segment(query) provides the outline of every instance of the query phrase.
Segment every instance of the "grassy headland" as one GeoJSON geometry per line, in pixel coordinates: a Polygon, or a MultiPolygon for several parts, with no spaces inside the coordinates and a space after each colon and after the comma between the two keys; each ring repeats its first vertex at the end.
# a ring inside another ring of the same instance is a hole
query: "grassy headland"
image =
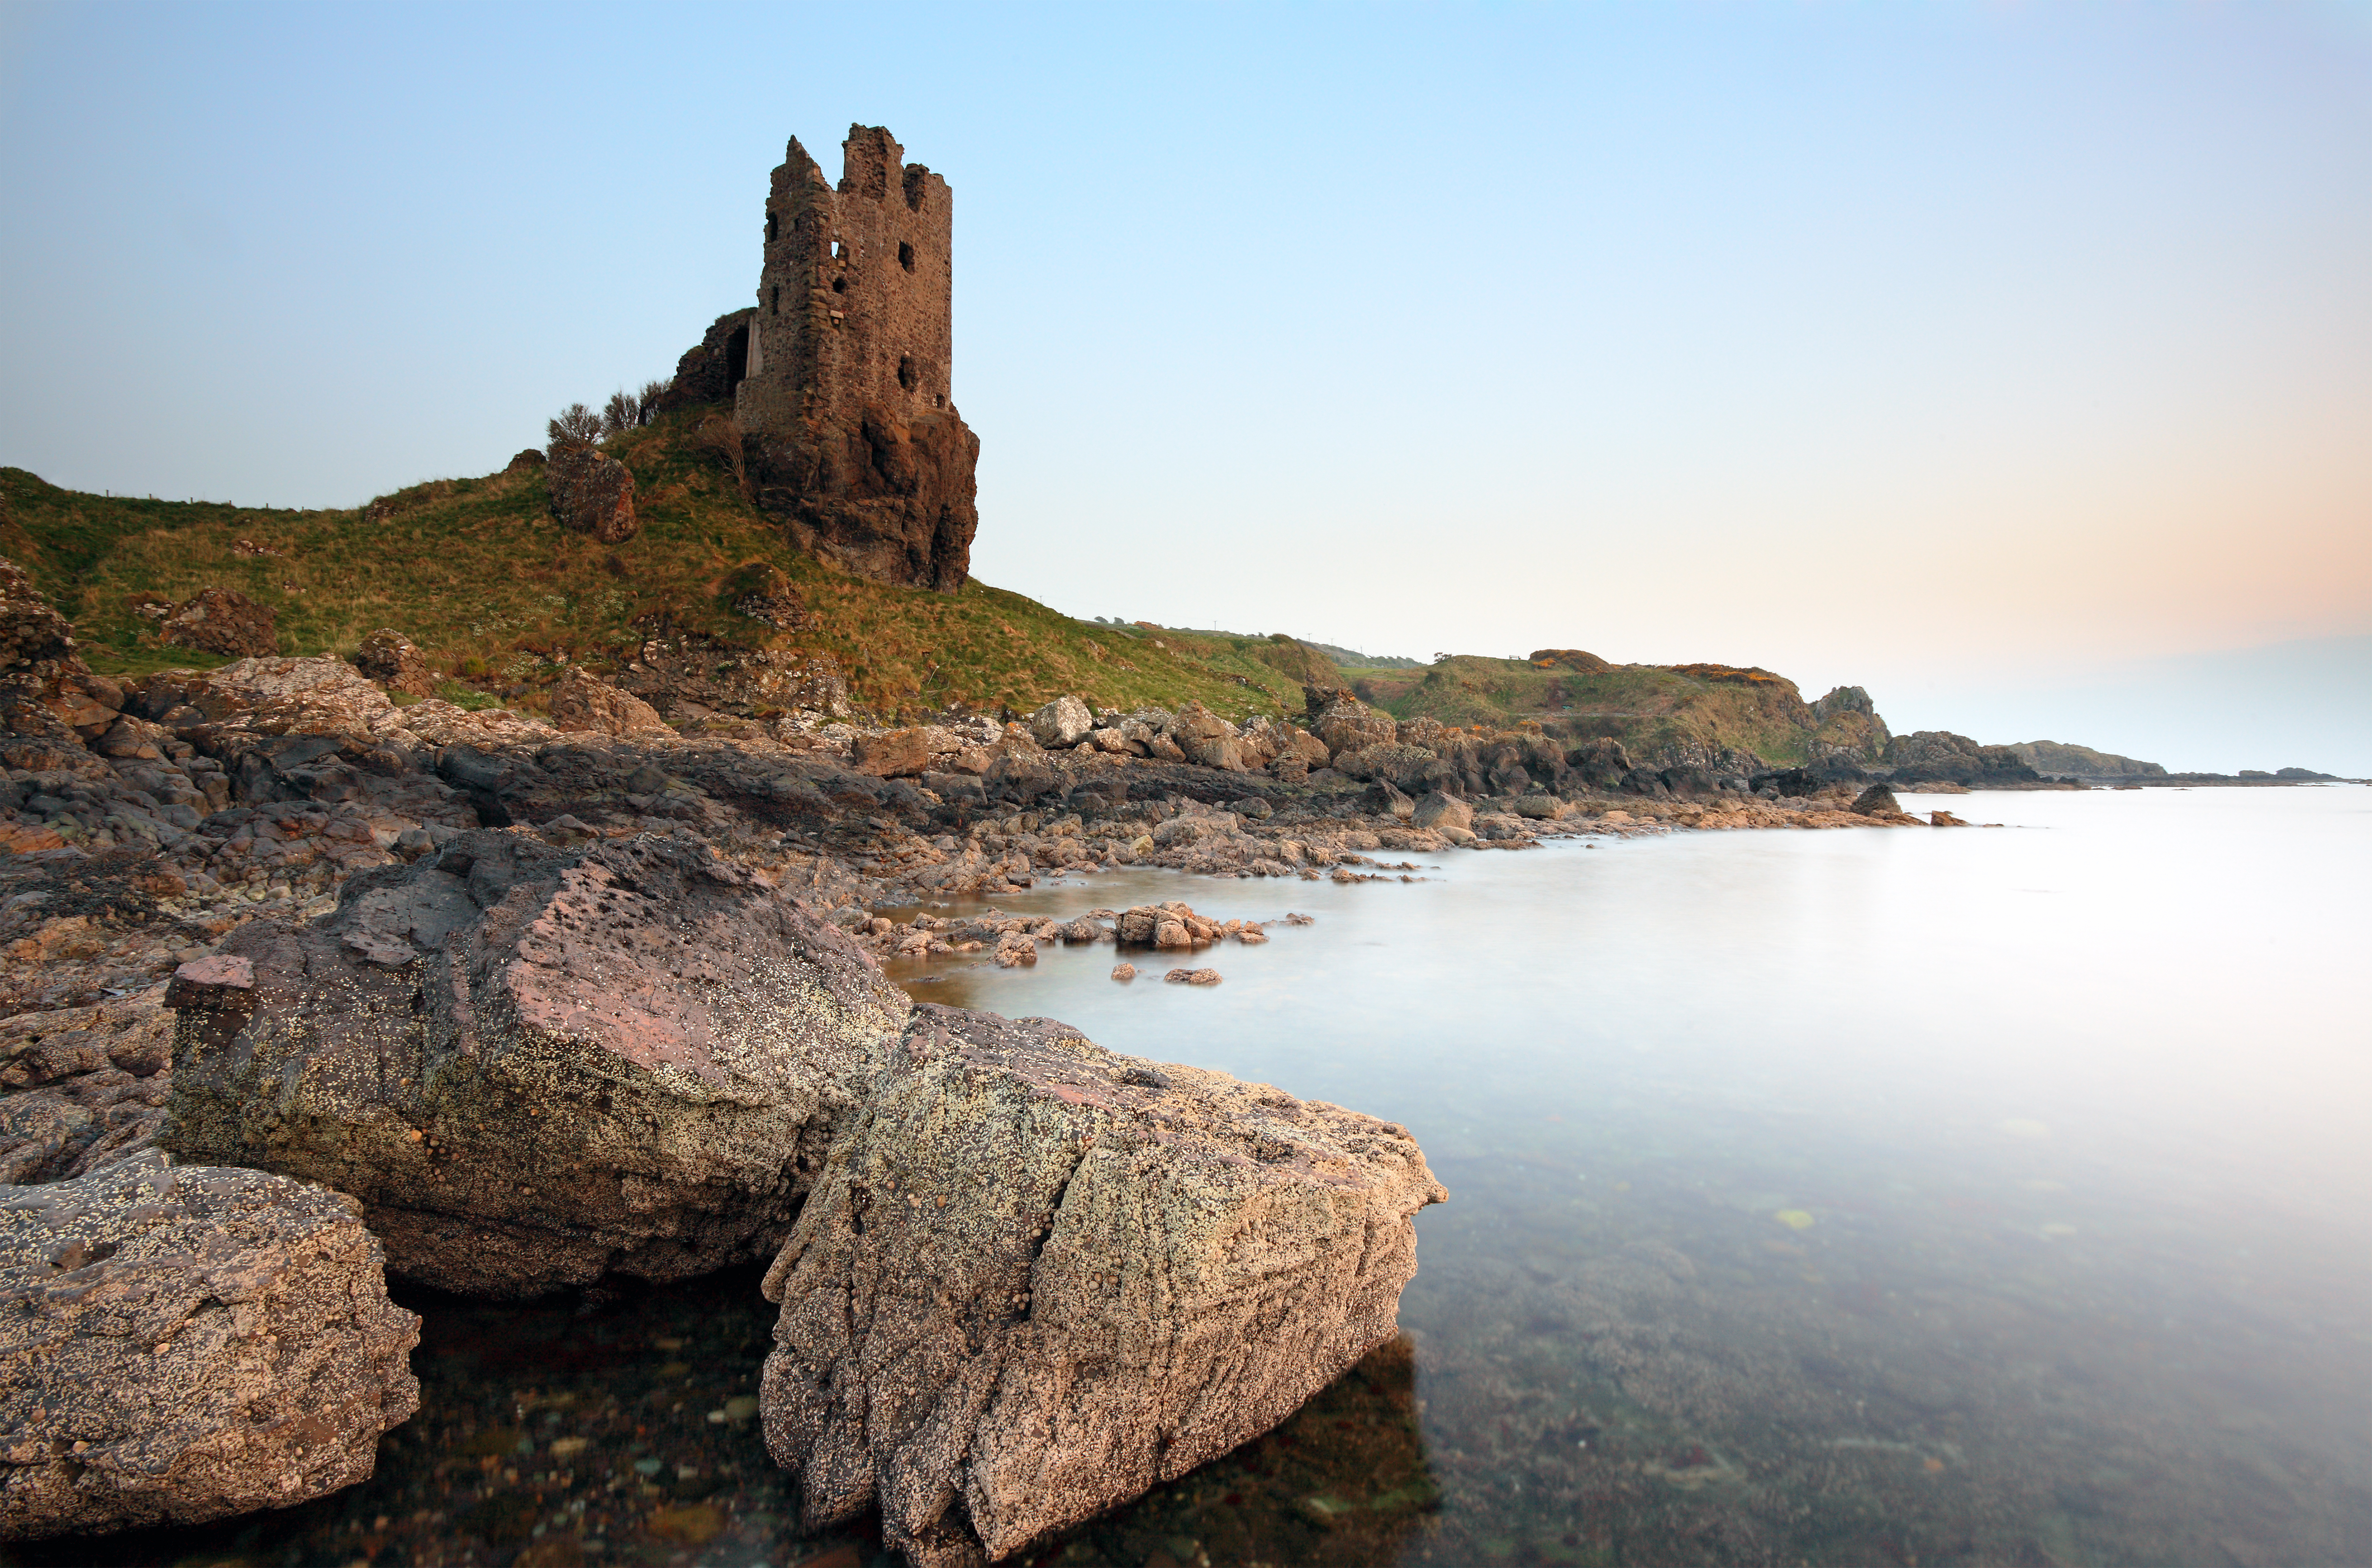
{"type": "Polygon", "coordinates": [[[552,518],[541,467],[422,483],[351,509],[296,511],[96,495],[60,489],[22,470],[0,469],[0,552],[16,560],[73,620],[86,656],[101,672],[132,675],[221,660],[164,644],[142,605],[182,601],[209,584],[237,590],[272,609],[283,654],[346,656],[377,628],[392,627],[419,644],[455,697],[533,708],[566,663],[614,668],[656,631],[707,636],[727,646],[829,655],[843,668],[853,700],[882,718],[950,707],[1029,709],[1066,691],[1110,708],[1199,701],[1232,719],[1301,714],[1304,683],[1349,686],[1397,716],[1503,729],[1531,719],[1573,735],[1610,735],[1647,756],[1674,742],[1734,746],[1778,762],[1801,760],[1818,727],[1793,684],[1765,672],[1713,667],[1610,667],[1587,656],[1528,661],[1459,656],[1424,668],[1345,668],[1286,635],[1257,637],[1075,620],[1013,591],[973,581],[953,595],[873,582],[793,549],[678,414],[611,437],[603,449],[634,470],[640,533],[614,547],[564,529],[552,518]],[[735,610],[751,590],[796,598],[805,614],[787,631],[735,610]]]}

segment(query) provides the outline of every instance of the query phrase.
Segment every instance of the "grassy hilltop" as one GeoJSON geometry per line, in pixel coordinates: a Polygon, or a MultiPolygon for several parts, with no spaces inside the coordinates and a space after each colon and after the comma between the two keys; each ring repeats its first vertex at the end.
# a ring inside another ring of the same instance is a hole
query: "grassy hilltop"
{"type": "Polygon", "coordinates": [[[86,656],[101,672],[132,675],[221,660],[162,643],[142,603],[180,602],[209,584],[240,591],[273,610],[281,653],[348,655],[375,629],[392,626],[421,645],[454,699],[533,709],[566,662],[614,668],[655,629],[706,635],[727,646],[829,655],[843,667],[853,700],[883,718],[950,707],[1029,709],[1067,691],[1110,708],[1200,701],[1232,719],[1301,714],[1304,682],[1350,686],[1395,715],[1503,728],[1530,718],[1573,735],[1613,735],[1645,756],[1674,741],[1738,746],[1777,762],[1800,760],[1816,725],[1793,684],[1763,672],[1712,667],[1610,667],[1585,655],[1534,662],[1459,656],[1424,668],[1343,668],[1290,636],[1256,637],[1077,621],[1017,593],[973,581],[953,596],[860,579],[791,547],[678,414],[612,436],[602,448],[634,470],[640,533],[614,547],[564,530],[551,517],[541,467],[416,485],[354,509],[297,511],[87,494],[60,489],[20,469],[0,469],[0,554],[15,559],[73,620],[86,656]],[[806,610],[796,629],[784,632],[733,610],[745,594],[788,589],[806,610]]]}

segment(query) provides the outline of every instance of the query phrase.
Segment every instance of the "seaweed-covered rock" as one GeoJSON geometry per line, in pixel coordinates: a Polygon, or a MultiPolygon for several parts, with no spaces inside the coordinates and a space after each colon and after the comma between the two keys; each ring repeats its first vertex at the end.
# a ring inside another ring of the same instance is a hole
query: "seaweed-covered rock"
{"type": "Polygon", "coordinates": [[[420,1400],[407,1355],[418,1339],[418,1318],[389,1303],[379,1248],[346,1198],[313,1186],[253,1170],[171,1166],[154,1152],[71,1181],[0,1190],[0,1539],[18,1539],[164,1523],[184,1524],[302,1502],[368,1478],[380,1435],[413,1414],[420,1400]]]}
{"type": "Polygon", "coordinates": [[[1115,1056],[1056,1023],[924,1006],[833,1144],[826,1169],[764,1283],[784,1307],[762,1386],[762,1416],[772,1453],[797,1473],[809,1522],[845,1520],[878,1502],[886,1537],[919,1566],[997,1560],[1262,1434],[1395,1332],[1398,1296],[1415,1269],[1413,1214],[1446,1196],[1403,1129],[1215,1073],[1115,1056]]]}
{"type": "Polygon", "coordinates": [[[164,1145],[189,1158],[249,1165],[323,1181],[359,1199],[396,1272],[455,1292],[517,1298],[618,1272],[656,1280],[683,1278],[776,1249],[866,1067],[898,1036],[908,1005],[854,945],[793,899],[686,836],[645,835],[571,854],[506,831],[459,834],[436,854],[349,879],[335,914],[299,928],[261,919],[232,934],[216,958],[183,967],[167,1000],[180,1010],[164,1145]]]}

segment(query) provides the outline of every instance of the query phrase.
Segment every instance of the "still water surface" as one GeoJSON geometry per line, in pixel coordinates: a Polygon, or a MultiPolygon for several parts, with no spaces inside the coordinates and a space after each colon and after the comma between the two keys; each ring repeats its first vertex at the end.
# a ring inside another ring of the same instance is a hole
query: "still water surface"
{"type": "MultiPolygon", "coordinates": [[[[1040,1554],[1067,1563],[1764,1563],[2303,1568],[2372,1562],[2372,976],[2363,896],[2372,882],[2372,791],[2328,788],[1996,795],[1919,800],[2001,829],[1689,834],[1437,857],[1419,882],[1343,886],[1118,872],[1038,889],[1002,907],[1062,914],[1180,897],[1216,918],[1316,917],[1196,958],[1227,976],[1215,990],[1110,981],[1111,947],[1050,948],[1033,970],[901,965],[917,998],[1062,1018],[1117,1050],[1222,1069],[1408,1124],[1452,1195],[1419,1218],[1421,1271],[1403,1299],[1408,1342],[1377,1356],[1277,1434],[1040,1554]]],[[[388,1439],[373,1482],[262,1524],[110,1548],[124,1562],[861,1564],[875,1552],[863,1532],[804,1539],[746,1411],[771,1314],[742,1275],[587,1309],[568,1302],[526,1312],[424,1301],[424,1415],[388,1439]]]]}

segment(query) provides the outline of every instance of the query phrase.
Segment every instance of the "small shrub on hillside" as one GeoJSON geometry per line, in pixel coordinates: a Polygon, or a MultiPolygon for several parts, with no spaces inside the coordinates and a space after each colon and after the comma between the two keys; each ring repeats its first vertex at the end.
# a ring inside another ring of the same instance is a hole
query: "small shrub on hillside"
{"type": "Polygon", "coordinates": [[[657,411],[657,402],[672,383],[663,380],[646,381],[639,392],[630,392],[622,389],[612,394],[602,411],[599,420],[601,436],[606,438],[648,424],[657,411]]]}
{"type": "Polygon", "coordinates": [[[548,423],[548,435],[551,446],[555,448],[567,445],[590,445],[599,441],[602,434],[602,419],[584,403],[578,402],[568,406],[548,423]]]}
{"type": "Polygon", "coordinates": [[[718,460],[733,474],[738,488],[746,500],[750,493],[747,474],[743,431],[733,415],[711,413],[702,419],[693,433],[696,444],[718,460]]]}

